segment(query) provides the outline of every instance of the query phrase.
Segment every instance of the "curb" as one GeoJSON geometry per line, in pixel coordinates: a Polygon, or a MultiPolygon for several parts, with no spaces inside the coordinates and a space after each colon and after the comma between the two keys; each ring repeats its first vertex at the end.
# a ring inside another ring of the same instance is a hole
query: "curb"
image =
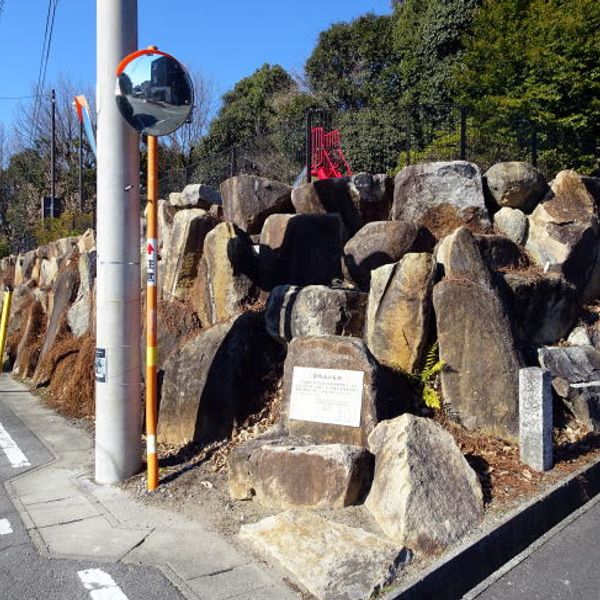
{"type": "Polygon", "coordinates": [[[469,591],[487,578],[567,517],[585,504],[600,492],[600,459],[572,475],[568,479],[553,486],[547,492],[511,513],[495,528],[464,544],[439,560],[415,580],[385,595],[381,600],[459,600],[469,591]]]}

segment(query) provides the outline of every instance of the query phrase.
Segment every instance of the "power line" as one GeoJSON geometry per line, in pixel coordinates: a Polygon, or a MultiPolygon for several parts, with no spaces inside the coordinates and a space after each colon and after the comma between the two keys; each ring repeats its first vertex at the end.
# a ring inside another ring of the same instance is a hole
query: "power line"
{"type": "Polygon", "coordinates": [[[12,96],[0,97],[0,101],[10,101],[26,99],[37,98],[41,98],[48,97],[48,95],[46,94],[32,94],[34,95],[12,96]]]}
{"type": "MultiPolygon", "coordinates": [[[[41,80],[43,69],[43,63],[49,27],[50,16],[51,12],[52,0],[48,0],[48,6],[42,49],[36,89],[39,93],[40,89],[41,80]]],[[[32,143],[35,136],[37,122],[37,118],[39,106],[39,102],[36,100],[33,111],[33,119],[31,137],[31,141],[32,143]]]]}
{"type": "Polygon", "coordinates": [[[46,75],[50,52],[55,17],[58,0],[49,0],[46,21],[43,45],[38,76],[37,90],[42,92],[38,97],[34,105],[33,122],[31,142],[33,142],[37,131],[41,108],[41,100],[38,98],[42,97],[45,86],[46,75]]]}

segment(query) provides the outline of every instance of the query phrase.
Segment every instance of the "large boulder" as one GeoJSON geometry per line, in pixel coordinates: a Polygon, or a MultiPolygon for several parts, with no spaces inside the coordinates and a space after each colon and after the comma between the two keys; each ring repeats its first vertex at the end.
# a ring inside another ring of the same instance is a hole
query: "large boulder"
{"type": "Polygon", "coordinates": [[[262,442],[259,447],[252,441],[237,447],[229,456],[229,486],[232,497],[241,500],[253,498],[269,509],[280,510],[291,508],[341,508],[362,502],[371,483],[373,468],[372,456],[364,449],[354,446],[339,444],[312,445],[301,439],[285,437],[274,442],[262,442]]]}
{"type": "Polygon", "coordinates": [[[491,275],[482,257],[480,246],[474,236],[466,227],[462,226],[444,238],[436,248],[436,260],[442,267],[444,276],[451,279],[473,281],[485,286],[491,286],[491,275]]]}
{"type": "Polygon", "coordinates": [[[362,530],[330,521],[313,512],[289,510],[254,524],[243,525],[240,530],[240,539],[249,544],[269,559],[273,559],[292,574],[317,600],[363,600],[371,597],[393,581],[397,573],[411,559],[411,553],[404,548],[400,548],[379,536],[362,530]]]}
{"type": "Polygon", "coordinates": [[[407,414],[380,423],[369,436],[369,448],[375,455],[375,473],[373,483],[365,504],[385,533],[393,540],[421,554],[434,554],[456,542],[481,522],[483,515],[483,494],[476,474],[467,462],[451,435],[431,420],[407,414]]]}
{"type": "Polygon", "coordinates": [[[347,242],[344,248],[343,265],[344,277],[365,291],[369,290],[371,275],[371,271],[386,264],[396,263],[406,254],[410,252],[431,252],[436,241],[427,229],[400,221],[375,221],[366,224],[347,242]]]}
{"type": "Polygon", "coordinates": [[[400,220],[426,226],[439,240],[462,224],[476,230],[486,230],[491,226],[484,199],[481,174],[479,168],[474,164],[462,161],[425,163],[406,167],[395,177],[394,200],[390,214],[391,220],[400,220]]]}
{"type": "Polygon", "coordinates": [[[431,296],[436,270],[432,255],[427,253],[408,253],[397,263],[380,267],[372,272],[368,306],[365,341],[370,350],[379,362],[395,370],[401,370],[411,373],[420,363],[428,337],[431,300],[431,296]]]}
{"type": "Polygon", "coordinates": [[[526,241],[528,230],[528,220],[526,216],[521,210],[506,206],[501,208],[498,212],[494,214],[494,226],[495,230],[504,235],[519,245],[523,245],[526,241]]]}
{"type": "Polygon", "coordinates": [[[548,186],[543,176],[533,165],[523,162],[503,162],[492,165],[483,176],[484,187],[492,202],[499,207],[507,207],[519,209],[527,213],[531,212],[548,191],[548,186]]]}
{"type": "Polygon", "coordinates": [[[40,302],[36,300],[29,305],[27,317],[25,322],[21,339],[18,345],[12,373],[24,379],[31,377],[35,371],[46,326],[46,316],[40,302]]]}
{"type": "Polygon", "coordinates": [[[566,399],[569,395],[569,385],[574,384],[596,382],[600,381],[600,352],[591,346],[560,347],[546,347],[538,349],[538,358],[541,366],[551,372],[553,386],[558,395],[566,399]]]}
{"type": "Polygon", "coordinates": [[[59,265],[57,257],[49,257],[51,258],[41,260],[40,273],[39,287],[44,288],[51,288],[56,280],[59,270],[59,265]]]}
{"type": "Polygon", "coordinates": [[[599,225],[596,202],[580,176],[575,171],[563,171],[558,173],[551,186],[551,191],[529,216],[529,231],[525,247],[530,257],[546,271],[563,273],[568,280],[575,284],[580,291],[584,290],[593,271],[597,258],[599,225]]]}
{"type": "Polygon", "coordinates": [[[200,208],[208,211],[212,205],[221,205],[222,201],[220,193],[214,187],[199,183],[186,185],[181,193],[171,193],[169,196],[169,204],[174,207],[179,209],[184,208],[200,208]]]}
{"type": "Polygon", "coordinates": [[[284,184],[264,178],[252,175],[238,175],[223,182],[220,187],[223,205],[223,215],[225,220],[233,223],[249,234],[259,234],[265,221],[269,215],[277,213],[289,213],[294,211],[291,202],[291,188],[284,184]]]}
{"type": "Polygon", "coordinates": [[[574,285],[568,282],[560,273],[544,273],[509,271],[498,275],[497,282],[502,292],[502,297],[509,314],[514,333],[521,346],[535,348],[543,345],[555,343],[566,336],[577,319],[580,305],[580,296],[574,285]]]}
{"type": "Polygon", "coordinates": [[[340,216],[336,214],[310,215],[271,215],[265,222],[260,238],[259,271],[262,289],[270,290],[281,284],[304,286],[311,285],[330,285],[334,279],[342,278],[341,261],[345,239],[345,230],[340,216]]]}
{"type": "Polygon", "coordinates": [[[77,297],[67,312],[67,321],[73,335],[77,338],[82,336],[89,331],[92,325],[94,295],[93,291],[96,274],[96,251],[92,250],[89,252],[83,252],[79,255],[78,264],[78,269],[80,280],[77,297]]]}
{"type": "Polygon", "coordinates": [[[158,202],[157,212],[158,222],[158,235],[159,253],[163,260],[164,260],[171,250],[171,237],[173,226],[173,221],[176,211],[169,203],[161,198],[158,202]]]}
{"type": "Polygon", "coordinates": [[[167,358],[164,369],[158,425],[158,434],[165,443],[182,444],[193,440],[206,441],[223,439],[230,434],[235,423],[242,423],[252,413],[262,408],[269,378],[277,375],[281,357],[281,346],[268,337],[264,329],[263,315],[259,313],[246,313],[229,322],[216,325],[187,341],[167,358]]]}
{"type": "Polygon", "coordinates": [[[530,264],[529,260],[521,248],[515,242],[504,236],[500,235],[476,235],[475,238],[478,244],[483,259],[489,269],[493,271],[504,270],[515,270],[527,268],[530,264]]]}
{"type": "Polygon", "coordinates": [[[282,422],[291,435],[308,436],[318,443],[334,443],[351,444],[366,447],[367,437],[379,421],[388,416],[390,409],[387,403],[388,399],[381,389],[381,376],[377,363],[361,339],[337,336],[309,336],[295,338],[290,342],[284,366],[282,413],[282,422]]]}
{"type": "Polygon", "coordinates": [[[393,178],[385,174],[374,174],[363,172],[352,175],[349,180],[350,193],[361,217],[361,222],[364,224],[374,221],[381,221],[388,218],[393,198],[393,193],[394,183],[393,178]]]}
{"type": "Polygon", "coordinates": [[[168,300],[173,299],[183,300],[194,283],[198,270],[198,265],[201,259],[204,241],[206,236],[216,224],[209,214],[201,209],[190,209],[177,212],[173,220],[173,227],[171,235],[171,250],[168,254],[166,259],[162,289],[164,298],[168,300]]]}
{"type": "Polygon", "coordinates": [[[282,285],[273,289],[269,296],[265,315],[266,329],[273,338],[283,342],[288,342],[295,337],[317,335],[335,335],[361,337],[363,333],[367,300],[367,295],[361,292],[341,288],[335,289],[324,286],[309,286],[302,288],[295,286],[282,285]]]}
{"type": "Polygon", "coordinates": [[[555,391],[576,419],[591,430],[600,432],[600,352],[590,345],[568,347],[546,347],[538,349],[538,358],[542,367],[549,370],[552,376],[552,384],[555,391]]]}
{"type": "Polygon", "coordinates": [[[248,235],[234,224],[225,222],[219,224],[205,236],[203,253],[191,299],[203,324],[209,326],[219,322],[226,321],[241,313],[247,305],[252,303],[258,297],[257,278],[258,265],[252,246],[252,242],[248,235]]]}
{"type": "Polygon", "coordinates": [[[434,287],[433,300],[437,324],[440,358],[446,364],[441,376],[443,398],[450,414],[469,429],[481,429],[493,435],[514,438],[518,432],[518,370],[522,365],[515,343],[506,310],[491,280],[491,276],[481,256],[478,245],[470,232],[463,228],[445,240],[438,250],[438,260],[443,264],[446,278],[434,287]]]}
{"type": "Polygon", "coordinates": [[[302,185],[293,189],[291,195],[292,203],[297,214],[310,215],[324,215],[330,213],[339,214],[347,230],[352,234],[361,229],[362,221],[358,208],[354,202],[347,179],[343,178],[330,178],[316,181],[302,185]]]}
{"type": "Polygon", "coordinates": [[[37,386],[46,385],[49,381],[50,377],[57,362],[61,357],[53,356],[51,350],[55,343],[68,331],[67,318],[67,310],[77,297],[80,280],[78,269],[69,268],[60,274],[55,283],[52,292],[52,300],[45,340],[41,350],[40,355],[33,378],[33,383],[37,386]]]}

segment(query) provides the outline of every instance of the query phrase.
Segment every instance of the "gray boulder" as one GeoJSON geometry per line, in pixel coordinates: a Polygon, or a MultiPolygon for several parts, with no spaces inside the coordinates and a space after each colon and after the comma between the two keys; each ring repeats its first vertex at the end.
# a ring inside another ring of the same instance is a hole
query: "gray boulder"
{"type": "Polygon", "coordinates": [[[407,414],[380,423],[369,436],[369,448],[375,455],[375,473],[373,483],[365,504],[385,533],[393,540],[421,554],[434,554],[456,542],[480,523],[483,517],[483,494],[476,474],[467,462],[451,435],[431,420],[407,414]]]}
{"type": "Polygon", "coordinates": [[[425,163],[406,167],[395,177],[394,199],[390,214],[391,220],[401,220],[427,227],[439,240],[459,226],[465,224],[476,230],[486,230],[491,226],[484,199],[481,174],[479,168],[474,164],[462,161],[425,163]]]}
{"type": "Polygon", "coordinates": [[[445,239],[438,249],[438,261],[443,263],[446,278],[434,287],[433,301],[437,324],[440,358],[446,363],[441,378],[443,396],[448,412],[468,429],[480,429],[496,436],[514,438],[518,433],[518,371],[522,364],[516,347],[507,313],[479,251],[479,247],[470,233],[464,227],[445,239]]]}
{"type": "Polygon", "coordinates": [[[55,365],[56,357],[51,356],[51,350],[64,330],[64,323],[68,309],[77,297],[78,290],[80,282],[78,270],[68,269],[59,275],[53,287],[51,295],[51,304],[45,340],[41,350],[40,355],[33,378],[33,382],[37,387],[48,384],[55,365]]]}
{"type": "Polygon", "coordinates": [[[344,246],[343,266],[344,277],[364,291],[369,291],[371,271],[384,265],[398,262],[404,255],[410,252],[432,252],[435,242],[433,236],[424,228],[400,221],[376,221],[365,224],[344,246]]]}
{"type": "Polygon", "coordinates": [[[600,432],[600,380],[596,381],[570,384],[567,397],[564,401],[578,422],[580,422],[593,432],[600,432]]]}
{"type": "Polygon", "coordinates": [[[485,173],[483,179],[485,189],[492,201],[499,207],[509,207],[519,209],[527,213],[531,212],[548,191],[548,186],[543,176],[533,165],[523,162],[502,162],[494,165],[485,173]]]}
{"type": "Polygon", "coordinates": [[[516,208],[504,206],[498,212],[494,214],[494,228],[500,233],[504,235],[519,245],[523,245],[526,241],[528,230],[528,220],[524,212],[516,208]]]}
{"type": "Polygon", "coordinates": [[[302,288],[295,286],[276,286],[269,295],[265,316],[267,332],[275,339],[282,342],[288,342],[295,337],[315,335],[335,335],[361,337],[363,332],[367,299],[367,295],[361,292],[345,289],[334,289],[324,286],[309,286],[302,288]]]}
{"type": "Polygon", "coordinates": [[[541,366],[551,372],[553,380],[553,386],[558,395],[564,398],[568,397],[570,384],[586,383],[600,381],[600,352],[592,346],[574,346],[570,347],[546,347],[538,349],[538,358],[541,366]]]}
{"type": "Polygon", "coordinates": [[[394,185],[393,178],[385,174],[374,174],[363,172],[352,175],[349,179],[350,192],[353,198],[354,203],[358,210],[363,224],[370,223],[368,222],[387,220],[393,199],[393,189],[394,185]]]}
{"type": "Polygon", "coordinates": [[[176,208],[200,208],[208,211],[212,205],[221,205],[222,201],[220,193],[215,189],[210,186],[203,184],[187,184],[180,193],[171,193],[169,197],[169,203],[176,208]]]}
{"type": "Polygon", "coordinates": [[[398,571],[410,561],[411,553],[378,536],[357,528],[353,528],[328,520],[314,512],[289,510],[254,524],[243,525],[240,530],[240,539],[250,545],[268,559],[274,560],[288,571],[318,600],[364,600],[379,592],[394,580],[398,571]]]}
{"type": "Polygon", "coordinates": [[[265,221],[269,215],[277,213],[289,213],[294,211],[291,202],[291,188],[285,184],[252,175],[238,175],[223,182],[220,187],[223,205],[223,216],[226,221],[231,222],[249,234],[259,234],[265,221]]]}

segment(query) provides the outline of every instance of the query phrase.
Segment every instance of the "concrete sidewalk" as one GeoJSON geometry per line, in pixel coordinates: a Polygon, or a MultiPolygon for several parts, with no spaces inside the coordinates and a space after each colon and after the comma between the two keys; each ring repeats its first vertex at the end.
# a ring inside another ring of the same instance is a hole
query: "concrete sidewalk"
{"type": "Polygon", "coordinates": [[[0,380],[0,400],[38,439],[51,455],[50,462],[18,475],[6,484],[7,491],[41,554],[49,557],[66,558],[81,558],[156,566],[174,583],[184,596],[191,599],[216,600],[235,598],[270,600],[292,600],[297,598],[276,573],[266,570],[250,557],[239,552],[199,520],[189,521],[178,514],[141,505],[120,489],[112,486],[98,486],[93,481],[93,443],[88,434],[47,408],[21,384],[3,374],[0,380]]]}

